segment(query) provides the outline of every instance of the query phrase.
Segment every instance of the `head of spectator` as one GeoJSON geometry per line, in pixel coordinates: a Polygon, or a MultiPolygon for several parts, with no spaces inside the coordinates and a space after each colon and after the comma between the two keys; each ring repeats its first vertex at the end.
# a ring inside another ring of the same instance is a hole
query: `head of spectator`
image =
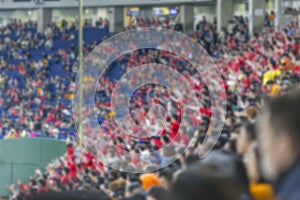
{"type": "Polygon", "coordinates": [[[168,168],[165,168],[158,172],[161,185],[161,187],[168,191],[172,188],[173,184],[173,172],[174,172],[171,168],[167,167],[168,168]]]}
{"type": "Polygon", "coordinates": [[[147,193],[146,200],[167,200],[168,198],[168,193],[164,188],[160,187],[152,187],[147,193]]]}
{"type": "Polygon", "coordinates": [[[278,195],[279,199],[297,199],[300,197],[300,193],[298,186],[300,183],[299,179],[300,173],[300,133],[299,135],[300,125],[299,121],[300,117],[300,90],[296,89],[282,96],[270,99],[269,103],[264,109],[259,121],[259,131],[258,136],[259,140],[262,166],[264,176],[269,179],[277,182],[276,191],[278,195]]]}
{"type": "Polygon", "coordinates": [[[249,189],[249,182],[247,173],[243,162],[241,158],[234,153],[226,150],[213,150],[207,157],[200,161],[203,164],[215,169],[215,175],[218,176],[225,178],[232,181],[232,184],[236,185],[236,192],[239,194],[240,198],[249,199],[251,199],[251,195],[249,189]]]}
{"type": "Polygon", "coordinates": [[[218,169],[199,162],[179,174],[170,193],[169,200],[197,200],[201,199],[206,200],[236,200],[240,199],[238,194],[236,185],[232,179],[227,177],[220,176],[220,169],[218,169]]]}
{"type": "Polygon", "coordinates": [[[126,185],[127,189],[126,192],[125,197],[129,197],[134,196],[134,195],[143,193],[144,190],[143,190],[141,182],[139,180],[135,180],[135,181],[128,183],[127,184],[129,185],[126,185]]]}

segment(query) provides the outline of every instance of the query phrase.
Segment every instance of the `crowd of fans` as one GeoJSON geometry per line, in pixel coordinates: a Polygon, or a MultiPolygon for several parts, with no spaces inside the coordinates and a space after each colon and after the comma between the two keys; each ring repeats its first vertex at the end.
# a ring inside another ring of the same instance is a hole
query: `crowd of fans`
{"type": "MultiPolygon", "coordinates": [[[[204,46],[207,51],[213,58],[220,71],[226,91],[226,119],[222,134],[209,157],[199,161],[198,155],[204,144],[204,138],[209,135],[210,117],[214,116],[208,89],[200,79],[192,85],[201,101],[199,112],[201,117],[190,121],[180,121],[181,114],[176,101],[172,100],[173,94],[162,86],[147,85],[135,92],[131,101],[131,114],[136,123],[142,123],[142,119],[152,102],[164,102],[169,109],[164,130],[150,141],[141,139],[128,144],[115,127],[109,127],[110,131],[104,131],[111,143],[106,148],[105,154],[112,163],[113,168],[107,167],[95,157],[98,151],[93,144],[87,151],[78,147],[75,137],[69,134],[67,138],[67,154],[47,166],[45,172],[36,171],[37,177],[31,179],[28,185],[18,181],[18,188],[13,185],[9,186],[13,200],[30,198],[34,199],[37,195],[51,192],[94,191],[98,195],[94,199],[139,199],[156,200],[173,199],[177,200],[192,199],[253,199],[260,200],[275,199],[275,195],[271,186],[266,180],[259,166],[260,156],[256,131],[257,117],[268,100],[287,93],[297,84],[300,71],[298,27],[293,22],[285,30],[275,31],[271,23],[267,23],[262,32],[250,38],[247,28],[247,20],[241,17],[235,17],[221,33],[216,32],[216,20],[209,24],[205,18],[197,24],[197,30],[191,37],[204,46]],[[130,172],[142,167],[145,171],[151,171],[173,159],[172,164],[159,171],[144,174],[119,172],[115,169],[130,172]],[[123,151],[130,151],[138,153],[136,157],[125,162],[118,159],[123,151]],[[150,160],[149,152],[165,147],[155,160],[150,160]],[[180,140],[171,142],[179,134],[180,140]],[[189,141],[193,139],[197,141],[192,145],[189,141]],[[184,147],[189,146],[188,150],[184,152],[184,147]],[[194,128],[199,124],[199,129],[194,128]]],[[[28,59],[33,49],[43,47],[51,49],[51,39],[64,37],[73,37],[51,25],[45,33],[32,35],[23,31],[16,21],[4,28],[1,32],[18,32],[19,36],[17,42],[8,37],[0,40],[0,49],[8,51],[8,55],[2,58],[0,63],[1,75],[1,105],[4,109],[0,125],[5,139],[26,136],[34,137],[40,134],[59,136],[60,132],[59,128],[74,128],[69,107],[57,100],[71,100],[77,66],[77,50],[75,46],[55,52],[46,53],[41,61],[9,65],[5,60],[11,57],[28,59]],[[51,66],[49,60],[53,58],[59,63],[63,63],[64,71],[70,76],[62,77],[57,76],[47,79],[51,66]],[[6,75],[7,70],[18,71],[26,80],[6,75]],[[17,116],[16,120],[12,122],[13,116],[17,116]],[[57,101],[54,106],[50,102],[57,101]]],[[[173,65],[182,72],[189,71],[189,63],[179,62],[180,58],[168,52],[149,49],[131,52],[127,56],[119,58],[114,64],[121,65],[118,76],[110,79],[114,71],[108,71],[97,88],[95,102],[100,123],[105,124],[115,116],[108,101],[116,83],[115,79],[123,74],[132,67],[153,62],[173,65]]],[[[84,53],[88,53],[97,43],[85,45],[84,53]]],[[[86,124],[83,131],[88,132],[93,128],[86,124]]],[[[108,47],[107,54],[114,51],[114,47],[108,47]]]]}
{"type": "MultiPolygon", "coordinates": [[[[69,27],[64,20],[60,29],[56,24],[49,25],[43,33],[36,32],[36,23],[30,21],[24,24],[14,19],[13,21],[0,29],[1,36],[0,41],[0,67],[1,73],[0,77],[1,85],[1,126],[0,138],[6,138],[31,137],[42,136],[65,137],[69,134],[74,133],[74,126],[70,111],[70,106],[72,98],[72,92],[75,86],[74,83],[78,66],[77,62],[78,50],[74,42],[76,38],[75,33],[77,29],[76,22],[69,27]],[[54,41],[71,41],[70,45],[60,48],[54,48],[54,41]],[[54,73],[58,68],[60,73],[54,73]]],[[[84,54],[88,54],[98,43],[84,44],[84,54]]],[[[100,19],[100,23],[109,23],[104,21],[100,19]]]]}
{"type": "Polygon", "coordinates": [[[85,19],[84,26],[87,27],[95,27],[99,28],[104,27],[109,28],[110,23],[108,19],[106,18],[103,19],[101,16],[95,23],[93,26],[92,19],[85,19]]]}

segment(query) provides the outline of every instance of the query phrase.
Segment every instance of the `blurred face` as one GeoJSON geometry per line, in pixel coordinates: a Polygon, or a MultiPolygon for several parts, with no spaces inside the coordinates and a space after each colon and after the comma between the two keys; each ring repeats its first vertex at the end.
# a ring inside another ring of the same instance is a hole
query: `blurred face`
{"type": "Polygon", "coordinates": [[[269,121],[269,114],[265,113],[258,120],[259,130],[258,134],[259,144],[259,150],[261,155],[261,159],[260,161],[264,176],[268,179],[271,180],[275,179],[281,172],[289,168],[293,163],[295,157],[296,157],[293,146],[293,140],[289,137],[287,133],[274,133],[274,132],[269,121]]]}
{"type": "Polygon", "coordinates": [[[228,117],[225,121],[225,125],[230,126],[232,126],[232,120],[229,118],[228,117]]]}
{"type": "Polygon", "coordinates": [[[250,143],[248,138],[246,132],[245,128],[242,128],[240,134],[237,138],[237,150],[238,154],[243,155],[245,154],[249,146],[249,142],[250,143]]]}
{"type": "Polygon", "coordinates": [[[162,186],[165,190],[169,190],[171,187],[170,183],[163,177],[161,177],[160,180],[161,188],[162,186]]]}
{"type": "Polygon", "coordinates": [[[282,89],[284,90],[286,90],[290,87],[286,84],[283,84],[282,89]]]}

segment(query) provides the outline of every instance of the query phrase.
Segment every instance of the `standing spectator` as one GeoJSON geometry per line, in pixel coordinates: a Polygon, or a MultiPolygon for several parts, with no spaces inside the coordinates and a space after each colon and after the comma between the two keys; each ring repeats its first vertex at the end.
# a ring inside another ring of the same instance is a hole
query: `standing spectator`
{"type": "Polygon", "coordinates": [[[275,18],[276,16],[274,11],[271,11],[269,17],[269,22],[270,26],[274,26],[275,24],[275,18]]]}
{"type": "Polygon", "coordinates": [[[106,18],[105,17],[104,23],[104,27],[108,29],[109,29],[110,23],[108,19],[106,18]]]}

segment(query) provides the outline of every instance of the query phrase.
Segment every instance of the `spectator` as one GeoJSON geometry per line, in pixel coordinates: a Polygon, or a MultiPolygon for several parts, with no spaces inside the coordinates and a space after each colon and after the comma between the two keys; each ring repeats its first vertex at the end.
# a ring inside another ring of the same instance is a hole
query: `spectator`
{"type": "Polygon", "coordinates": [[[148,190],[153,186],[160,186],[161,183],[160,182],[159,178],[153,173],[147,173],[149,174],[145,174],[141,175],[140,179],[142,183],[143,189],[147,191],[148,190]]]}
{"type": "Polygon", "coordinates": [[[275,24],[275,18],[276,16],[274,11],[271,11],[269,17],[269,22],[270,20],[269,24],[272,26],[276,25],[275,24]]]}
{"type": "Polygon", "coordinates": [[[265,177],[271,180],[276,181],[276,185],[275,189],[277,194],[277,199],[295,200],[300,198],[300,193],[298,189],[299,179],[298,180],[300,170],[299,165],[299,130],[300,130],[299,123],[300,115],[299,117],[300,109],[299,105],[300,99],[300,92],[298,88],[290,93],[284,95],[270,100],[269,104],[265,108],[260,120],[259,139],[260,145],[261,159],[265,177]]]}
{"type": "Polygon", "coordinates": [[[159,173],[159,177],[161,185],[161,187],[168,191],[172,188],[174,179],[173,177],[173,173],[171,169],[169,168],[164,168],[166,169],[162,169],[159,173]]]}
{"type": "Polygon", "coordinates": [[[240,133],[237,139],[237,153],[243,156],[248,152],[251,147],[252,149],[255,144],[256,146],[256,140],[255,125],[252,123],[248,123],[241,128],[240,133]]]}
{"type": "Polygon", "coordinates": [[[237,192],[236,187],[233,183],[231,179],[227,177],[225,178],[214,174],[220,169],[216,169],[198,163],[185,171],[179,174],[175,182],[172,191],[171,189],[170,199],[175,200],[187,200],[185,199],[194,200],[202,199],[205,200],[236,200],[240,199],[237,192]]]}
{"type": "Polygon", "coordinates": [[[267,86],[270,96],[273,97],[279,96],[281,94],[281,90],[280,86],[275,82],[277,81],[268,81],[267,84],[267,86]]]}
{"type": "Polygon", "coordinates": [[[168,198],[168,192],[164,189],[160,187],[152,187],[147,194],[146,199],[147,200],[167,200],[168,198]]]}
{"type": "Polygon", "coordinates": [[[215,150],[208,155],[207,158],[204,159],[200,162],[214,169],[215,171],[215,176],[221,177],[225,179],[226,180],[230,180],[232,185],[235,185],[236,192],[242,200],[243,199],[252,200],[252,197],[249,190],[249,181],[244,163],[242,161],[238,156],[231,152],[226,150],[215,150]],[[228,166],[226,167],[223,166],[228,166]]]}

